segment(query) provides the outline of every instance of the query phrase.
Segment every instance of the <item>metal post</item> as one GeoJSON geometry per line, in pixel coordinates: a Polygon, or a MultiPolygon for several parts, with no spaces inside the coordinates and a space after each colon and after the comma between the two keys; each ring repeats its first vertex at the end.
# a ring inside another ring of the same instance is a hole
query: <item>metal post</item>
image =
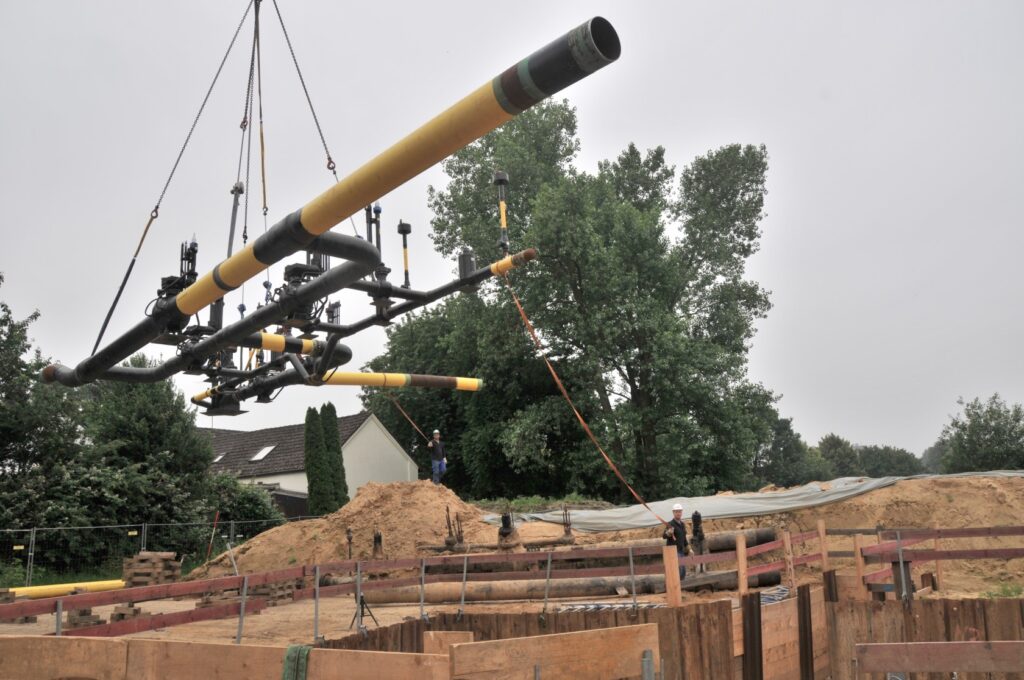
{"type": "Polygon", "coordinates": [[[314,631],[314,645],[318,645],[320,640],[319,631],[319,611],[320,589],[320,566],[315,564],[314,569],[314,631]]]}
{"type": "Polygon", "coordinates": [[[425,559],[421,559],[420,588],[420,617],[422,620],[426,620],[424,604],[425,602],[425,559]]]}
{"type": "Polygon", "coordinates": [[[229,521],[229,539],[232,544],[236,541],[236,524],[234,520],[229,521]]]}
{"type": "Polygon", "coordinates": [[[27,587],[31,586],[33,573],[34,557],[36,538],[36,528],[32,528],[30,534],[29,546],[26,569],[26,579],[25,586],[27,587]]]}
{"type": "Polygon", "coordinates": [[[363,599],[361,587],[361,562],[357,562],[356,579],[356,612],[357,630],[361,631],[364,630],[362,612],[362,599],[363,599]]]}
{"type": "Polygon", "coordinates": [[[535,664],[534,669],[534,680],[540,680],[541,678],[541,673],[540,666],[539,664],[535,664]]]}
{"type": "Polygon", "coordinates": [[[544,622],[549,599],[550,579],[552,559],[552,553],[549,551],[547,558],[545,588],[544,603],[541,615],[540,616],[541,621],[544,622]]]}
{"type": "Polygon", "coordinates": [[[143,522],[141,530],[140,552],[146,551],[147,547],[148,531],[148,524],[143,522]]]}
{"type": "Polygon", "coordinates": [[[243,579],[240,604],[238,625],[235,643],[236,645],[240,644],[243,632],[247,594],[249,578],[247,574],[243,579]]]}
{"type": "Polygon", "coordinates": [[[55,635],[59,637],[62,635],[63,600],[58,599],[56,603],[56,610],[55,635]]]}
{"type": "Polygon", "coordinates": [[[641,659],[641,676],[642,680],[655,680],[653,654],[651,650],[648,649],[643,651],[641,659]]]}
{"type": "Polygon", "coordinates": [[[633,609],[633,613],[635,616],[638,608],[637,601],[635,575],[633,555],[633,550],[632,546],[629,546],[628,550],[631,586],[632,590],[633,609]]]}
{"type": "Polygon", "coordinates": [[[461,592],[460,603],[456,618],[456,621],[460,621],[462,617],[464,609],[468,566],[468,555],[464,556],[463,575],[461,592]]]}
{"type": "Polygon", "coordinates": [[[897,530],[896,535],[898,559],[898,573],[895,573],[895,582],[899,583],[901,588],[900,597],[905,603],[911,599],[911,594],[908,590],[908,581],[910,581],[910,570],[905,568],[905,564],[903,556],[903,550],[901,538],[901,532],[897,530]]]}
{"type": "Polygon", "coordinates": [[[232,542],[228,540],[227,545],[229,557],[231,562],[235,576],[239,575],[236,562],[233,555],[233,549],[232,542]]]}

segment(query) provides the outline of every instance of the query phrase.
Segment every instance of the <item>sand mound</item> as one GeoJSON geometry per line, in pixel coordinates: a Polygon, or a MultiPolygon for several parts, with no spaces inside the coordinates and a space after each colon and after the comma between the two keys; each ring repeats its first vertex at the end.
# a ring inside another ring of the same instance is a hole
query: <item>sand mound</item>
{"type": "MultiPolygon", "coordinates": [[[[346,529],[351,528],[353,535],[353,557],[370,558],[372,551],[373,530],[382,531],[384,552],[387,558],[408,557],[421,554],[416,548],[416,543],[441,544],[447,534],[445,516],[448,507],[454,522],[456,515],[461,516],[466,542],[495,542],[497,535],[496,527],[483,523],[479,508],[464,502],[447,487],[422,480],[417,482],[369,483],[359,488],[356,497],[335,513],[319,519],[293,522],[262,533],[238,547],[234,554],[240,573],[251,573],[346,559],[348,555],[346,529]]],[[[233,574],[228,555],[224,553],[191,574],[194,579],[233,574]]]]}
{"type": "MultiPolygon", "coordinates": [[[[291,523],[260,534],[236,549],[235,556],[242,574],[338,560],[347,558],[346,527],[354,531],[353,555],[364,559],[371,555],[373,529],[383,531],[385,557],[394,558],[433,554],[417,550],[417,543],[442,544],[445,536],[445,508],[461,516],[467,543],[494,543],[498,529],[481,521],[483,511],[463,501],[450,489],[424,481],[365,485],[349,504],[326,518],[291,523]]],[[[793,533],[813,530],[819,517],[831,528],[964,527],[1024,525],[1024,479],[996,477],[938,478],[903,481],[841,502],[789,512],[725,520],[705,520],[705,529],[709,532],[758,527],[788,527],[793,533]]],[[[1024,559],[1012,560],[982,560],[945,563],[943,571],[955,576],[955,587],[966,592],[983,592],[990,584],[1024,579],[1024,559]]],[[[578,544],[656,537],[662,532],[656,527],[626,531],[576,534],[578,544]]],[[[948,540],[943,548],[1013,547],[1021,545],[1020,538],[948,540]]],[[[561,536],[562,526],[536,522],[520,526],[520,535],[525,539],[561,536]]],[[[233,573],[226,553],[193,573],[192,577],[220,576],[233,573]]],[[[831,550],[852,550],[850,538],[836,536],[829,539],[831,550]]],[[[797,547],[797,554],[804,554],[816,544],[797,547]]],[[[931,548],[931,542],[918,547],[931,548]]]]}

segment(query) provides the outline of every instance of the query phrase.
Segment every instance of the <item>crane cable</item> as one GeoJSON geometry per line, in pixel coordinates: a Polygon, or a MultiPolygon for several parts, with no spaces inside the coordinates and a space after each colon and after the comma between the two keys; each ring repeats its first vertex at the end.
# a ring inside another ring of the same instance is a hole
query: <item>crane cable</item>
{"type": "Polygon", "coordinates": [[[563,383],[552,364],[545,355],[543,346],[518,297],[512,288],[507,275],[503,274],[502,278],[517,308],[523,322],[537,348],[538,353],[545,363],[556,385],[572,410],[587,436],[597,449],[611,470],[639,503],[664,525],[669,524],[655,512],[627,481],[611,458],[605,451],[569,395],[563,383]]]}
{"type": "Polygon", "coordinates": [[[140,239],[110,308],[107,313],[95,342],[92,354],[95,354],[131,274],[143,244],[153,223],[159,216],[159,209],[191,138],[230,53],[253,4],[254,0],[250,0],[236,29],[196,115],[159,196],[144,228],[140,239]]]}
{"type": "MultiPolygon", "coordinates": [[[[277,0],[272,0],[282,31],[312,116],[322,145],[325,152],[327,162],[326,166],[333,176],[336,184],[339,180],[336,170],[336,164],[331,155],[323,132],[302,73],[291,41],[278,5],[277,0]]],[[[349,221],[355,235],[359,236],[354,220],[350,215],[349,221]]]]}

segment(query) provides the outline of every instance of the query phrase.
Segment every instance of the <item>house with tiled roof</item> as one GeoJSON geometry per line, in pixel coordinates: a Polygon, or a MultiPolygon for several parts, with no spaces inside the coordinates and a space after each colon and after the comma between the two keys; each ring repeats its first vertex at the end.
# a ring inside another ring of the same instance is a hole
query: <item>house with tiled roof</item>
{"type": "MultiPolygon", "coordinates": [[[[300,424],[249,431],[240,431],[215,428],[198,428],[210,437],[215,457],[210,470],[232,474],[243,481],[266,486],[276,502],[289,517],[305,514],[308,485],[304,465],[304,424],[300,424]]],[[[418,478],[417,466],[373,413],[363,412],[337,418],[349,496],[353,496],[358,488],[367,482],[411,481],[418,478]]]]}

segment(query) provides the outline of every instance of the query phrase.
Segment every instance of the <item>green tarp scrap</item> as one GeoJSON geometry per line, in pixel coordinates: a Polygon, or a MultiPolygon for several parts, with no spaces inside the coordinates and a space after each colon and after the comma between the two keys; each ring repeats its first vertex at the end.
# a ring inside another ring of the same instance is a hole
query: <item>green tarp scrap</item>
{"type": "Polygon", "coordinates": [[[309,654],[311,650],[311,646],[305,645],[290,645],[287,649],[285,656],[283,665],[282,680],[306,680],[309,654]]]}

